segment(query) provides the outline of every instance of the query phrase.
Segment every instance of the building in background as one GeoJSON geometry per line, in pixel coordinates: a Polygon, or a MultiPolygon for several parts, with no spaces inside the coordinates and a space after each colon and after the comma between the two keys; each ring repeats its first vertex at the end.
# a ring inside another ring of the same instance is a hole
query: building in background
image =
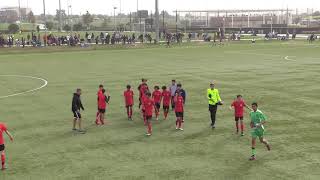
{"type": "Polygon", "coordinates": [[[7,7],[5,8],[1,8],[0,11],[0,22],[5,23],[13,23],[19,21],[25,21],[27,19],[28,15],[31,11],[31,9],[29,8],[20,8],[20,13],[19,11],[19,7],[7,7]]]}

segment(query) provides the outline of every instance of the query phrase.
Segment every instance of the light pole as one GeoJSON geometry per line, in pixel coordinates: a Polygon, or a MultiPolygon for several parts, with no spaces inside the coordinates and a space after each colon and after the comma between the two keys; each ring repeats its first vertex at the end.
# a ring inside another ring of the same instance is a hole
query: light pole
{"type": "Polygon", "coordinates": [[[160,25],[158,24],[160,24],[159,20],[160,22],[159,13],[158,0],[155,0],[155,24],[156,40],[157,44],[160,40],[159,34],[160,32],[160,25]]]}
{"type": "Polygon", "coordinates": [[[61,33],[62,31],[62,18],[61,5],[61,0],[59,0],[59,29],[61,33]]]}
{"type": "Polygon", "coordinates": [[[46,17],[46,13],[45,0],[43,0],[43,11],[44,15],[45,29],[45,36],[44,41],[45,39],[44,46],[48,45],[47,44],[47,26],[46,17]]]}
{"type": "Polygon", "coordinates": [[[271,17],[271,33],[273,36],[273,17],[271,17]]]}
{"type": "Polygon", "coordinates": [[[118,7],[114,7],[114,31],[116,31],[116,12],[115,12],[117,8],[118,7]]]}

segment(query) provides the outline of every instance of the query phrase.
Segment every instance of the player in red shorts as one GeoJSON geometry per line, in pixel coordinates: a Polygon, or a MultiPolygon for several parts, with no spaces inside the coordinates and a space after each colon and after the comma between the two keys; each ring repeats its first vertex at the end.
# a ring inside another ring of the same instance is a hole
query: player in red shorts
{"type": "Polygon", "coordinates": [[[9,131],[8,131],[6,126],[5,124],[0,122],[0,149],[2,170],[5,170],[6,169],[5,162],[5,143],[3,135],[3,133],[6,133],[10,139],[12,141],[13,141],[13,137],[9,131]]]}
{"type": "Polygon", "coordinates": [[[152,97],[155,104],[155,111],[156,119],[157,121],[159,120],[158,116],[159,117],[161,102],[162,94],[160,90],[160,87],[159,86],[155,86],[154,88],[154,92],[152,93],[152,97]]]}
{"type": "Polygon", "coordinates": [[[146,121],[147,129],[147,134],[145,135],[150,136],[152,135],[152,126],[151,119],[152,121],[153,110],[155,106],[154,102],[151,97],[151,93],[147,91],[146,96],[143,103],[144,104],[145,112],[146,121]]]}
{"type": "Polygon", "coordinates": [[[145,108],[145,104],[144,103],[147,99],[147,98],[146,94],[150,92],[148,91],[144,92],[141,96],[140,100],[141,104],[141,112],[144,122],[145,127],[147,124],[146,113],[145,108]]]}
{"type": "Polygon", "coordinates": [[[236,129],[237,135],[239,132],[239,120],[240,122],[241,132],[241,136],[244,136],[244,124],[243,120],[244,114],[244,107],[245,107],[251,110],[249,106],[247,106],[241,95],[237,95],[237,99],[233,101],[232,105],[231,103],[230,109],[234,108],[234,112],[236,125],[236,129]]]}
{"type": "Polygon", "coordinates": [[[166,121],[169,111],[170,105],[171,95],[170,91],[168,91],[166,86],[163,86],[162,89],[163,90],[162,93],[162,101],[164,113],[164,117],[166,121]]]}
{"type": "Polygon", "coordinates": [[[131,89],[131,86],[129,85],[127,85],[127,89],[128,90],[124,91],[124,97],[126,109],[127,110],[128,120],[132,120],[133,111],[132,107],[133,109],[134,101],[134,93],[131,89]]]}
{"type": "MultiPolygon", "coordinates": [[[[102,89],[105,87],[103,85],[99,85],[99,89],[97,93],[97,105],[98,107],[99,105],[98,103],[99,95],[102,94],[102,89]]],[[[96,125],[100,125],[99,122],[100,122],[100,118],[99,107],[98,108],[98,110],[96,114],[96,122],[95,120],[96,125]]]]}
{"type": "Polygon", "coordinates": [[[149,90],[147,83],[147,80],[143,78],[142,81],[142,82],[139,86],[138,88],[139,92],[139,109],[143,103],[141,97],[142,99],[142,97],[146,91],[150,91],[149,90]]]}
{"type": "Polygon", "coordinates": [[[104,89],[102,89],[102,93],[99,94],[98,99],[98,103],[99,119],[98,124],[104,125],[105,123],[105,115],[107,104],[108,102],[109,104],[110,96],[109,94],[105,95],[106,90],[104,89]]]}
{"type": "Polygon", "coordinates": [[[176,124],[176,130],[178,130],[178,129],[182,131],[183,131],[183,126],[184,120],[183,122],[184,116],[184,101],[183,97],[182,97],[180,92],[177,92],[175,97],[174,99],[175,107],[176,119],[177,117],[176,124]]]}

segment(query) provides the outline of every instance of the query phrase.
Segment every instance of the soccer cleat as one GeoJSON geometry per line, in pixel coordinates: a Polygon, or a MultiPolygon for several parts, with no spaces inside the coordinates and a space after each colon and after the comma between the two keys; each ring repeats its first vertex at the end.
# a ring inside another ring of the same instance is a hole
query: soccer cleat
{"type": "Polygon", "coordinates": [[[271,148],[270,144],[267,144],[266,146],[269,152],[270,150],[271,152],[271,148]]]}
{"type": "Polygon", "coordinates": [[[242,132],[241,135],[242,136],[246,135],[242,132]]]}
{"type": "Polygon", "coordinates": [[[146,136],[151,136],[152,134],[151,133],[147,133],[146,136]]]}
{"type": "Polygon", "coordinates": [[[184,131],[184,129],[183,128],[179,128],[179,130],[184,131]]]}
{"type": "Polygon", "coordinates": [[[81,129],[77,131],[81,134],[85,134],[86,132],[87,131],[81,129]]]}
{"type": "Polygon", "coordinates": [[[256,160],[256,156],[254,155],[252,155],[249,159],[249,161],[253,161],[256,160]]]}
{"type": "Polygon", "coordinates": [[[211,125],[212,129],[216,129],[215,128],[214,124],[212,127],[211,125]]]}

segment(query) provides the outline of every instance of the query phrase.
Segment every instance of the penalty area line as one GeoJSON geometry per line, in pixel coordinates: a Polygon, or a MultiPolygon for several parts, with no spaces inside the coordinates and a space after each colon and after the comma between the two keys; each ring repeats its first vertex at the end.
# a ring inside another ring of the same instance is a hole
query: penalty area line
{"type": "Polygon", "coordinates": [[[4,96],[0,96],[0,100],[1,99],[17,96],[29,93],[34,92],[46,87],[48,85],[48,81],[46,79],[38,77],[31,76],[17,75],[0,75],[0,77],[16,77],[23,78],[34,79],[39,80],[43,82],[43,84],[39,87],[25,91],[21,92],[8,95],[4,96]]]}

